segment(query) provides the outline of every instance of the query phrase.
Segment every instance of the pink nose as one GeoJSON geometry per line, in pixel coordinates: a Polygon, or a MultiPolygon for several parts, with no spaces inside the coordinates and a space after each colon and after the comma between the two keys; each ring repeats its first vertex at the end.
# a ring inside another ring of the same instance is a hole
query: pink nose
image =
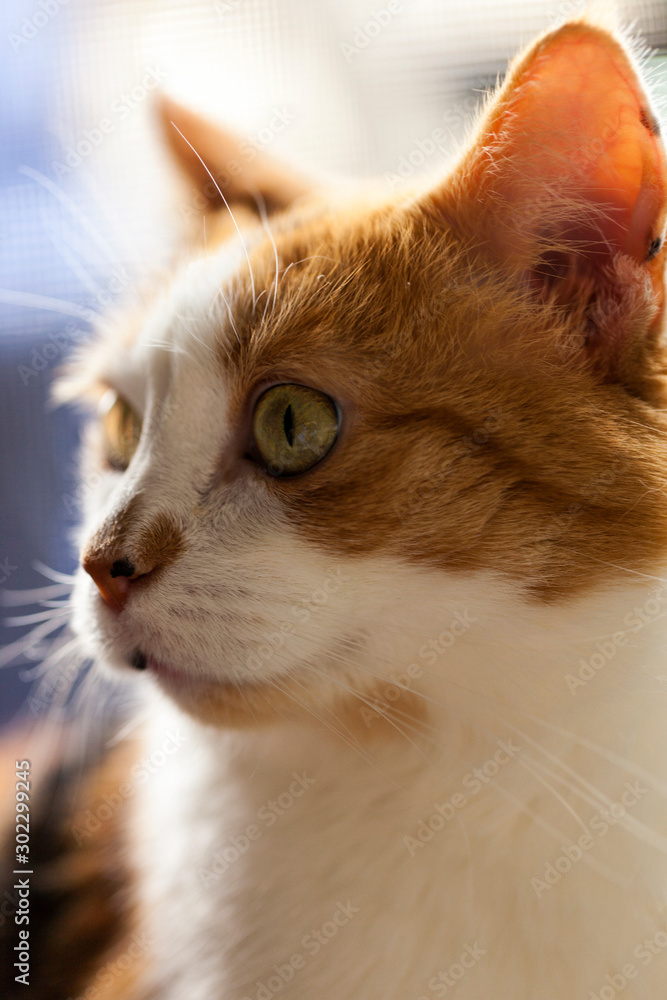
{"type": "Polygon", "coordinates": [[[83,557],[82,562],[83,569],[91,576],[107,606],[117,612],[123,611],[132,585],[132,581],[146,574],[137,573],[133,564],[126,558],[117,559],[112,562],[103,558],[83,557]]]}

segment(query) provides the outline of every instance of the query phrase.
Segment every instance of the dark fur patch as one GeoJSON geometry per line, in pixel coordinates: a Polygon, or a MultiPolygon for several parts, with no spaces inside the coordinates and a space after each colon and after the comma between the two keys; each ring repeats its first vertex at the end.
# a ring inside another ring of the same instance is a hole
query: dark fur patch
{"type": "Polygon", "coordinates": [[[662,240],[660,237],[656,237],[650,242],[648,251],[646,259],[649,261],[653,259],[657,255],[660,250],[662,246],[662,240]]]}
{"type": "MultiPolygon", "coordinates": [[[[13,826],[3,834],[3,850],[0,865],[3,900],[8,901],[0,926],[0,993],[5,1000],[20,998],[34,1000],[65,1000],[83,993],[104,957],[122,935],[127,925],[127,900],[128,874],[121,860],[121,824],[126,812],[122,805],[104,822],[86,824],[86,814],[125,780],[127,744],[110,754],[88,751],[87,762],[57,760],[41,783],[35,770],[36,789],[31,798],[30,863],[30,983],[27,987],[15,981],[15,946],[18,941],[18,928],[14,921],[15,903],[13,886],[19,876],[14,876],[13,826]]],[[[4,748],[3,771],[13,767],[15,755],[4,748]]]]}
{"type": "Polygon", "coordinates": [[[650,133],[656,137],[660,135],[660,127],[658,122],[654,116],[645,108],[642,107],[640,111],[640,120],[642,124],[650,133]]]}

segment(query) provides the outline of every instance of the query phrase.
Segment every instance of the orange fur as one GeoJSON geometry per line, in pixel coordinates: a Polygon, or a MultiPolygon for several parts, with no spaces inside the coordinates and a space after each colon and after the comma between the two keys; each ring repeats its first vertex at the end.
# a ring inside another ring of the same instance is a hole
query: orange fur
{"type": "MultiPolygon", "coordinates": [[[[596,87],[580,128],[594,128],[597,97],[621,76],[635,121],[626,118],[605,156],[619,159],[628,205],[634,185],[647,182],[656,195],[647,203],[655,233],[665,222],[665,159],[634,70],[620,45],[602,30],[577,22],[539,40],[515,63],[457,169],[436,189],[388,199],[375,196],[340,205],[313,192],[293,209],[270,220],[279,255],[279,290],[274,307],[254,313],[246,270],[242,269],[227,290],[241,342],[231,335],[220,341],[220,364],[235,374],[231,419],[241,424],[259,386],[273,380],[296,380],[322,389],[343,402],[345,413],[340,439],[328,457],[304,477],[265,480],[304,535],[333,553],[384,553],[452,570],[489,570],[509,575],[537,598],[552,601],[596,585],[616,562],[636,571],[649,568],[667,547],[667,523],[661,498],[667,468],[665,354],[660,334],[663,303],[664,249],[649,261],[638,260],[634,241],[629,256],[612,253],[600,278],[596,252],[550,227],[527,229],[513,256],[498,249],[512,239],[517,178],[541,204],[541,220],[587,219],[594,229],[609,207],[587,199],[603,168],[592,163],[579,192],[577,169],[549,202],[552,185],[536,174],[554,166],[543,146],[553,119],[539,120],[533,92],[546,74],[545,90],[573,47],[581,52],[579,73],[596,87]],[[562,262],[546,274],[539,294],[521,278],[524,272],[556,257],[562,262]],[[630,149],[647,160],[639,175],[625,154],[630,149]],[[491,230],[501,241],[488,245],[479,236],[491,230]],[[541,150],[531,167],[531,149],[541,150]]],[[[274,247],[259,231],[252,237],[251,260],[259,300],[268,302],[275,288],[274,247]]],[[[223,169],[228,151],[219,134],[206,140],[213,171],[223,169]]],[[[167,117],[192,131],[195,120],[170,103],[167,117]]],[[[226,210],[218,214],[220,240],[230,234],[226,210]]],[[[567,144],[553,155],[559,170],[569,154],[567,144]]],[[[282,178],[265,161],[263,177],[282,178]]],[[[209,134],[200,122],[199,141],[209,134]]]]}
{"type": "MultiPolygon", "coordinates": [[[[225,188],[248,239],[255,297],[245,264],[224,288],[236,328],[214,330],[220,378],[232,387],[228,415],[234,441],[242,439],[258,394],[271,382],[297,382],[320,389],[339,402],[343,414],[339,438],[331,452],[305,475],[281,479],[249,465],[239,448],[224,467],[229,480],[243,472],[262,483],[301,538],[331,555],[358,558],[374,554],[454,574],[475,571],[507,578],[532,602],[565,602],[619,575],[654,571],[667,556],[667,356],[663,339],[665,250],[651,251],[665,226],[667,170],[664,151],[631,61],[614,37],[579,21],[537,41],[513,66],[458,165],[437,187],[337,201],[260,157],[253,175],[225,188]],[[270,209],[272,241],[248,204],[255,187],[270,209]],[[573,164],[573,155],[588,135],[603,135],[603,151],[573,164]],[[614,103],[623,107],[618,122],[608,108],[614,103]]],[[[156,669],[158,680],[180,705],[202,722],[236,727],[288,720],[303,724],[323,703],[337,733],[361,741],[394,734],[393,721],[419,728],[429,721],[424,701],[406,690],[388,707],[379,683],[344,698],[332,680],[307,688],[284,678],[274,684],[205,684],[191,675],[177,681],[156,669]],[[380,703],[377,726],[361,722],[360,707],[380,703]]],[[[132,554],[140,571],[177,560],[185,548],[184,530],[169,518],[145,523],[137,497],[94,536],[82,558],[107,562],[132,554]]],[[[227,176],[235,142],[170,103],[162,110],[192,141],[216,177],[227,176]]],[[[196,185],[211,183],[192,150],[169,133],[171,146],[196,185]]],[[[224,208],[209,227],[208,254],[236,233],[224,208]]]]}

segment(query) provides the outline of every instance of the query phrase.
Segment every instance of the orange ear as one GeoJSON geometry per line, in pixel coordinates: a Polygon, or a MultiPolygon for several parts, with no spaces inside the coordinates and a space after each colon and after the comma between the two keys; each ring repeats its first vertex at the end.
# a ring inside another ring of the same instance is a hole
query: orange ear
{"type": "Polygon", "coordinates": [[[557,281],[559,277],[585,276],[589,285],[609,281],[619,253],[641,266],[641,280],[650,279],[659,307],[664,295],[664,232],[667,213],[667,163],[658,125],[631,56],[613,35],[590,24],[570,23],[542,38],[510,68],[507,78],[488,109],[477,136],[446,188],[435,196],[437,207],[479,246],[480,240],[510,267],[537,280],[557,281]]]}
{"type": "Polygon", "coordinates": [[[242,137],[211,122],[162,94],[157,105],[157,113],[167,143],[181,169],[213,207],[221,202],[219,190],[228,201],[245,201],[255,207],[259,196],[264,202],[268,211],[281,210],[316,189],[316,183],[304,174],[258,150],[242,137]]]}

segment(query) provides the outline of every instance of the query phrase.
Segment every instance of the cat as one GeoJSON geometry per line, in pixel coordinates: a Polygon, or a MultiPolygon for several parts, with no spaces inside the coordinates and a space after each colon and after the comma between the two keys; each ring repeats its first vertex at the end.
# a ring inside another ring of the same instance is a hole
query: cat
{"type": "Polygon", "coordinates": [[[239,139],[165,98],[160,108],[167,141],[190,189],[207,200],[206,239],[134,313],[120,316],[59,382],[58,395],[96,407],[87,432],[83,473],[104,470],[87,502],[72,622],[86,655],[144,689],[147,710],[143,742],[125,741],[91,769],[67,835],[82,851],[114,841],[123,873],[119,917],[108,916],[108,946],[76,984],[80,996],[170,1000],[433,1000],[657,1000],[667,996],[667,709],[665,705],[667,516],[667,354],[664,343],[667,164],[658,124],[629,43],[614,29],[580,18],[542,35],[514,60],[447,175],[388,192],[385,184],[342,187],[291,170],[263,154],[243,159],[239,139]]]}

